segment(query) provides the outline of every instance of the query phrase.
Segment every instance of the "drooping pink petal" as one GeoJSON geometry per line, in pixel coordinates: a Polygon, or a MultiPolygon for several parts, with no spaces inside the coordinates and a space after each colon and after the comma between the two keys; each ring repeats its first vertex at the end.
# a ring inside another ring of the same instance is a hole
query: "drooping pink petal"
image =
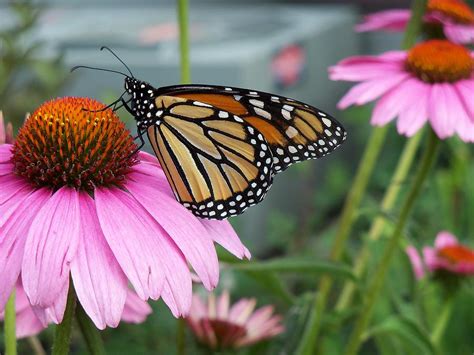
{"type": "Polygon", "coordinates": [[[416,278],[416,279],[420,279],[424,277],[425,273],[424,266],[421,258],[416,248],[412,246],[408,246],[405,250],[408,256],[412,266],[413,272],[416,278]]]}
{"type": "Polygon", "coordinates": [[[140,161],[143,162],[153,164],[161,168],[158,159],[153,155],[143,151],[139,151],[139,153],[138,153],[140,161]]]}
{"type": "Polygon", "coordinates": [[[16,302],[16,334],[17,338],[22,338],[36,335],[44,329],[43,325],[38,319],[34,313],[30,305],[26,295],[20,283],[16,286],[15,304],[16,302]]]}
{"type": "Polygon", "coordinates": [[[50,307],[55,303],[60,293],[69,280],[70,262],[75,258],[79,238],[80,211],[77,191],[67,187],[63,187],[50,197],[38,212],[31,224],[27,237],[22,267],[22,277],[23,285],[32,305],[45,308],[50,307]]]}
{"type": "Polygon", "coordinates": [[[106,240],[117,260],[139,296],[144,300],[149,298],[158,299],[162,290],[165,277],[162,267],[158,248],[161,247],[158,241],[161,233],[158,226],[150,220],[145,210],[127,194],[117,189],[96,189],[95,194],[96,208],[99,221],[106,240]],[[134,235],[134,238],[129,238],[128,235],[134,235]]]}
{"type": "Polygon", "coordinates": [[[94,323],[98,329],[105,329],[106,326],[115,327],[119,324],[127,294],[127,279],[120,267],[108,245],[102,232],[98,219],[93,199],[87,193],[80,193],[79,200],[81,215],[80,240],[76,257],[71,264],[71,272],[77,296],[85,311],[94,323]]]}
{"type": "Polygon", "coordinates": [[[451,84],[440,83],[436,83],[431,85],[431,94],[428,108],[429,110],[429,119],[432,127],[440,139],[444,139],[453,135],[454,133],[454,123],[456,119],[453,115],[452,106],[459,104],[455,91],[451,84]]]}
{"type": "MultiPolygon", "coordinates": [[[[20,194],[23,196],[29,193],[32,189],[31,185],[30,185],[23,179],[18,177],[11,173],[6,175],[0,176],[0,187],[1,185],[0,194],[0,206],[5,204],[8,200],[12,199],[16,199],[20,194]]],[[[0,218],[2,217],[0,214],[0,218]]]]}
{"type": "Polygon", "coordinates": [[[392,9],[388,10],[382,11],[377,12],[364,16],[363,22],[357,25],[354,29],[358,32],[374,31],[381,30],[399,32],[404,30],[406,26],[411,15],[411,11],[408,9],[392,9]]]}
{"type": "Polygon", "coordinates": [[[128,193],[118,189],[97,189],[95,193],[97,212],[102,229],[109,245],[122,268],[139,296],[144,300],[148,298],[157,299],[161,293],[164,300],[175,314],[184,314],[188,312],[191,302],[191,280],[190,273],[184,257],[175,244],[168,238],[163,237],[163,230],[148,212],[128,193]],[[128,236],[134,235],[135,239],[128,236]]]}
{"type": "Polygon", "coordinates": [[[13,172],[14,166],[12,163],[6,162],[8,163],[0,163],[0,176],[3,176],[14,173],[13,172]]]}
{"type": "Polygon", "coordinates": [[[171,237],[196,272],[206,288],[209,290],[213,289],[217,284],[219,276],[219,267],[217,257],[213,243],[207,231],[198,219],[189,211],[173,198],[160,192],[157,188],[154,188],[157,183],[148,179],[143,179],[135,182],[131,181],[126,184],[126,188],[130,191],[137,200],[153,217],[166,232],[163,236],[163,238],[171,237]]]}
{"type": "Polygon", "coordinates": [[[66,307],[69,288],[69,278],[66,283],[59,292],[59,293],[53,304],[49,307],[46,308],[32,305],[32,309],[38,319],[43,325],[45,327],[52,322],[59,325],[62,321],[64,316],[64,312],[66,307]]]}
{"type": "Polygon", "coordinates": [[[125,304],[122,315],[122,320],[127,322],[136,324],[144,322],[148,315],[152,314],[152,309],[148,303],[140,299],[133,291],[128,289],[125,304]]]}
{"type": "Polygon", "coordinates": [[[213,240],[229,251],[231,253],[237,257],[241,259],[246,258],[250,260],[251,256],[249,251],[242,243],[232,227],[228,221],[206,220],[202,218],[201,222],[207,230],[213,240]]]}
{"type": "Polygon", "coordinates": [[[407,80],[403,82],[399,85],[393,88],[380,99],[375,106],[373,111],[371,120],[371,124],[378,126],[384,125],[394,119],[401,111],[405,109],[407,102],[410,98],[411,90],[410,90],[412,82],[407,80]]]}
{"type": "Polygon", "coordinates": [[[339,101],[338,106],[339,109],[344,109],[353,104],[362,105],[374,100],[402,82],[411,75],[407,73],[401,73],[364,82],[355,86],[349,90],[347,94],[339,101]]]}
{"type": "Polygon", "coordinates": [[[0,147],[0,163],[10,162],[12,154],[11,150],[13,146],[10,144],[1,144],[0,147]]]}
{"type": "Polygon", "coordinates": [[[406,101],[404,107],[400,112],[397,122],[397,128],[399,133],[410,137],[416,133],[428,120],[428,102],[430,91],[430,89],[428,85],[416,79],[409,79],[409,85],[403,85],[408,92],[410,94],[406,96],[406,101]]]}
{"type": "Polygon", "coordinates": [[[5,123],[2,111],[0,111],[0,145],[3,145],[6,141],[6,134],[5,123]]]}
{"type": "Polygon", "coordinates": [[[472,123],[474,123],[474,103],[472,99],[472,94],[474,91],[474,77],[469,80],[461,80],[453,84],[462,100],[465,109],[472,123]]]}
{"type": "Polygon", "coordinates": [[[465,142],[474,142],[474,122],[470,118],[467,111],[462,98],[459,93],[456,89],[454,89],[455,97],[453,100],[457,99],[457,104],[451,107],[454,127],[455,131],[460,138],[465,142]]]}
{"type": "Polygon", "coordinates": [[[24,197],[19,197],[14,209],[9,211],[8,217],[0,222],[0,250],[0,312],[4,309],[5,304],[19,276],[23,259],[26,237],[30,228],[32,221],[40,209],[50,197],[50,192],[45,189],[39,189],[24,197]]]}

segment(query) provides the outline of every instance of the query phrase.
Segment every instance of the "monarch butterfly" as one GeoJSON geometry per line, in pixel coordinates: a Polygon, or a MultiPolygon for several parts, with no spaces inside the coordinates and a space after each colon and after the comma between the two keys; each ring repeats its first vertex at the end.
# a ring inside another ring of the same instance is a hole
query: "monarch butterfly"
{"type": "Polygon", "coordinates": [[[144,145],[143,134],[147,136],[171,186],[178,201],[198,217],[210,219],[223,219],[243,213],[247,208],[262,201],[272,184],[273,177],[296,162],[323,157],[339,146],[346,138],[346,132],[340,123],[323,111],[293,99],[258,91],[229,87],[206,85],[180,85],[155,88],[148,83],[135,78],[126,64],[107,47],[103,47],[111,52],[127,69],[130,75],[107,69],[78,66],[72,70],[82,67],[119,73],[125,76],[124,93],[110,105],[115,110],[123,106],[133,115],[137,123],[138,137],[144,145]],[[129,101],[123,98],[127,92],[130,96],[129,101]]]}

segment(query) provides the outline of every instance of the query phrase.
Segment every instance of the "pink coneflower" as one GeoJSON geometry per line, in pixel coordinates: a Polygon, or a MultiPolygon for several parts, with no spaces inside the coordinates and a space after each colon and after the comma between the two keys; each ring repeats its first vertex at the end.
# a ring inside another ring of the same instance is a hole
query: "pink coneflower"
{"type": "Polygon", "coordinates": [[[230,307],[230,297],[228,291],[224,291],[220,297],[216,300],[215,296],[211,293],[208,297],[206,306],[198,295],[194,294],[191,310],[187,322],[199,342],[206,345],[212,349],[236,348],[254,344],[260,341],[276,336],[284,331],[280,316],[274,314],[273,306],[265,306],[254,311],[256,303],[256,299],[242,299],[230,307]]]}
{"type": "Polygon", "coordinates": [[[196,218],[177,202],[155,157],[142,152],[131,154],[137,148],[124,125],[111,110],[103,110],[104,105],[94,100],[82,98],[62,98],[45,103],[28,118],[13,144],[0,145],[0,311],[4,309],[5,303],[20,274],[25,292],[36,313],[59,324],[63,318],[70,277],[81,305],[99,329],[117,325],[124,310],[129,282],[142,300],[162,298],[175,316],[186,315],[190,309],[192,297],[190,264],[207,289],[211,289],[218,283],[219,271],[214,242],[219,243],[240,258],[249,257],[249,251],[243,246],[228,222],[204,221],[196,218]]]}
{"type": "MultiPolygon", "coordinates": [[[[427,13],[424,19],[425,23],[431,25],[441,25],[445,36],[453,42],[463,44],[474,44],[474,13],[470,7],[464,2],[460,0],[429,0],[427,8],[427,13]]],[[[410,18],[411,14],[410,10],[406,9],[393,9],[379,12],[367,15],[362,23],[356,26],[356,30],[360,32],[382,30],[398,32],[404,30],[410,18]]]]}
{"type": "Polygon", "coordinates": [[[406,251],[413,267],[414,273],[417,279],[423,278],[426,274],[426,270],[433,273],[439,271],[445,271],[460,275],[474,275],[474,251],[466,246],[459,244],[457,238],[449,232],[443,231],[437,234],[434,247],[423,247],[423,261],[415,247],[409,246],[406,251]]]}
{"type": "Polygon", "coordinates": [[[414,135],[428,121],[440,139],[444,139],[456,134],[465,142],[474,142],[474,104],[471,96],[474,91],[474,67],[472,53],[463,47],[444,40],[431,40],[414,46],[410,51],[391,51],[378,56],[361,56],[348,58],[330,68],[330,79],[335,80],[343,80],[361,82],[350,90],[339,102],[338,107],[343,109],[353,104],[362,105],[379,98],[372,113],[371,124],[378,126],[383,126],[398,116],[397,124],[398,132],[408,136],[414,135]]]}
{"type": "MultiPolygon", "coordinates": [[[[15,300],[16,318],[16,334],[17,338],[22,338],[36,335],[38,334],[47,327],[47,323],[43,323],[41,319],[37,317],[35,311],[31,306],[22,286],[20,280],[16,286],[15,300]]],[[[145,302],[138,298],[138,297],[133,291],[129,290],[127,296],[121,319],[123,321],[131,323],[140,323],[144,322],[147,316],[152,313],[151,307],[145,302]]],[[[0,312],[0,320],[2,320],[4,316],[3,312],[0,312]]]]}

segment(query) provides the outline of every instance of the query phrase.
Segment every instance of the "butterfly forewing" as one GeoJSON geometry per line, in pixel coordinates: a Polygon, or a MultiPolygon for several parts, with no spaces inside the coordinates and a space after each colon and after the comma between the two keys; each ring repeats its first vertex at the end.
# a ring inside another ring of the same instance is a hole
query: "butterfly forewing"
{"type": "Polygon", "coordinates": [[[178,200],[199,217],[221,219],[240,214],[247,208],[262,200],[271,185],[273,161],[269,146],[261,133],[238,116],[223,109],[201,102],[180,97],[161,95],[155,99],[155,111],[159,113],[159,117],[154,124],[148,126],[147,133],[151,143],[178,200]]]}
{"type": "Polygon", "coordinates": [[[273,173],[281,172],[294,163],[306,160],[319,158],[329,153],[339,146],[346,139],[346,133],[343,127],[336,120],[326,113],[316,108],[295,100],[272,94],[244,89],[213,86],[186,85],[159,88],[158,92],[164,92],[168,95],[194,100],[207,104],[238,116],[243,119],[249,124],[263,134],[271,150],[273,162],[273,173]]]}

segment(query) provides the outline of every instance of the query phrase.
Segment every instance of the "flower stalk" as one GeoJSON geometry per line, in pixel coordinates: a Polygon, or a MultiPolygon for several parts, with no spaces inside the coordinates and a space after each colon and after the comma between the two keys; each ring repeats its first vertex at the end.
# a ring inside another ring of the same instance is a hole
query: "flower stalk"
{"type": "Polygon", "coordinates": [[[363,339],[363,335],[369,322],[374,307],[384,283],[386,274],[388,270],[393,257],[398,248],[406,223],[427,176],[435,159],[439,139],[436,135],[433,130],[430,130],[427,145],[422,158],[415,178],[405,201],[402,206],[400,215],[395,227],[395,229],[386,246],[378,266],[374,269],[375,273],[369,283],[364,304],[350,338],[344,354],[349,355],[355,355],[359,349],[363,339]]]}
{"type": "MultiPolygon", "coordinates": [[[[391,212],[396,202],[403,183],[406,179],[407,175],[410,170],[421,140],[423,132],[419,132],[407,141],[400,157],[396,168],[388,188],[386,191],[380,206],[381,216],[376,217],[372,223],[368,235],[368,243],[365,243],[356,258],[354,265],[354,271],[357,277],[360,277],[364,272],[370,257],[369,244],[379,239],[385,227],[387,220],[384,216],[391,212]]],[[[357,286],[351,280],[347,280],[342,290],[336,305],[336,310],[342,310],[349,306],[357,286]]]]}
{"type": "Polygon", "coordinates": [[[89,352],[93,355],[102,355],[106,354],[102,340],[99,332],[89,317],[88,317],[80,303],[78,303],[76,309],[76,319],[80,330],[87,345],[89,352]]]}
{"type": "MultiPolygon", "coordinates": [[[[367,144],[357,172],[357,174],[350,192],[347,197],[344,205],[339,226],[330,255],[331,260],[335,261],[339,260],[343,252],[352,227],[356,211],[365,192],[369,179],[372,174],[378,156],[382,148],[385,136],[387,132],[387,126],[373,129],[372,133],[367,144]]],[[[319,290],[316,294],[311,312],[301,341],[298,347],[297,354],[301,355],[312,354],[316,342],[321,328],[322,320],[327,301],[332,284],[332,279],[328,276],[323,276],[319,285],[319,290]]],[[[427,0],[414,0],[412,7],[412,15],[406,29],[402,45],[402,49],[407,49],[414,45],[422,27],[422,20],[426,7],[427,0]]]]}
{"type": "Polygon", "coordinates": [[[6,355],[17,355],[16,328],[16,320],[15,297],[15,289],[13,289],[12,293],[11,293],[5,308],[4,330],[5,334],[5,347],[6,355]]]}
{"type": "Polygon", "coordinates": [[[52,349],[52,355],[65,355],[69,354],[71,338],[73,320],[77,301],[75,292],[71,284],[69,288],[66,307],[63,318],[62,322],[56,326],[53,346],[52,349]]]}
{"type": "Polygon", "coordinates": [[[188,8],[189,10],[188,0],[178,0],[177,5],[179,29],[180,60],[181,82],[183,84],[189,84],[191,81],[190,58],[189,37],[189,31],[188,8]]]}
{"type": "Polygon", "coordinates": [[[447,295],[438,318],[437,319],[430,337],[433,344],[437,347],[439,347],[439,344],[442,337],[446,328],[448,322],[451,316],[452,311],[454,304],[455,292],[449,292],[447,295]]]}

